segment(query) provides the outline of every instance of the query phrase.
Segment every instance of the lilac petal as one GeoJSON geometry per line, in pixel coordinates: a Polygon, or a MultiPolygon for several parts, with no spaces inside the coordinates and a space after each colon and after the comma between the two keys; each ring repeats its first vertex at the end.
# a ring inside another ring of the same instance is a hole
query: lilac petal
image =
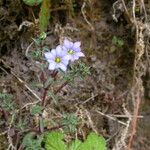
{"type": "Polygon", "coordinates": [[[78,59],[79,59],[79,57],[75,55],[71,55],[70,61],[72,62],[78,59]]]}
{"type": "Polygon", "coordinates": [[[85,56],[84,53],[80,52],[77,52],[75,55],[79,57],[84,57],[85,56]]]}
{"type": "Polygon", "coordinates": [[[61,56],[63,52],[62,49],[62,47],[60,45],[56,47],[56,52],[57,56],[61,56]]]}
{"type": "Polygon", "coordinates": [[[49,70],[54,70],[56,67],[56,63],[54,62],[52,63],[50,63],[48,67],[49,70]]]}
{"type": "Polygon", "coordinates": [[[69,49],[72,48],[73,44],[73,42],[72,42],[67,39],[65,39],[64,42],[64,46],[69,49]]]}
{"type": "Polygon", "coordinates": [[[62,49],[65,51],[69,50],[68,49],[67,47],[63,46],[62,45],[62,49]]]}
{"type": "Polygon", "coordinates": [[[50,52],[45,52],[47,53],[44,53],[46,59],[54,59],[54,55],[50,52]]]}
{"type": "Polygon", "coordinates": [[[81,42],[77,41],[79,42],[75,42],[73,45],[73,49],[76,49],[80,47],[81,46],[81,42]]]}
{"type": "Polygon", "coordinates": [[[79,58],[79,56],[75,55],[73,55],[73,61],[80,59],[79,58]]]}
{"type": "Polygon", "coordinates": [[[59,68],[64,71],[65,71],[67,70],[67,66],[62,63],[61,63],[57,65],[60,67],[59,68]]]}
{"type": "Polygon", "coordinates": [[[72,49],[76,52],[80,52],[81,50],[81,48],[80,47],[76,48],[72,47],[72,49]]]}
{"type": "Polygon", "coordinates": [[[56,63],[54,61],[55,57],[52,59],[48,59],[46,60],[50,63],[56,63]]]}
{"type": "Polygon", "coordinates": [[[65,59],[64,60],[63,58],[62,63],[67,66],[69,62],[70,58],[69,60],[65,59]]]}
{"type": "Polygon", "coordinates": [[[65,60],[69,61],[71,57],[72,56],[68,54],[64,56],[63,59],[64,60],[65,60]]]}
{"type": "Polygon", "coordinates": [[[51,50],[52,55],[56,56],[56,50],[54,49],[51,50]]]}

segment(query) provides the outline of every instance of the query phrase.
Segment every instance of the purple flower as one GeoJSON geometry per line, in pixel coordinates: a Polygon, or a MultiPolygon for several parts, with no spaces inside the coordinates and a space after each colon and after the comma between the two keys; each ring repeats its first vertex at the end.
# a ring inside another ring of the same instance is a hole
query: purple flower
{"type": "Polygon", "coordinates": [[[64,71],[68,70],[67,69],[67,66],[69,62],[69,58],[70,59],[66,54],[65,50],[64,52],[62,48],[60,45],[55,48],[57,49],[53,49],[49,52],[44,53],[45,57],[49,63],[49,65],[48,69],[51,70],[60,69],[64,71]]]}
{"type": "Polygon", "coordinates": [[[81,42],[78,41],[74,43],[70,41],[67,39],[65,39],[62,47],[65,52],[66,50],[68,57],[69,55],[70,60],[73,61],[80,59],[78,58],[80,57],[84,57],[85,56],[81,51],[81,47],[80,49],[81,42]]]}

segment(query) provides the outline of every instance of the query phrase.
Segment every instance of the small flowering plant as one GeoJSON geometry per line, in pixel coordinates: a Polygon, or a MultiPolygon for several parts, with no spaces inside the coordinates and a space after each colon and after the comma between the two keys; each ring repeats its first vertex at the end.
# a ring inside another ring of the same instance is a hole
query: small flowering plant
{"type": "Polygon", "coordinates": [[[78,58],[83,57],[85,56],[83,52],[81,52],[81,47],[80,49],[81,43],[82,42],[78,42],[80,41],[74,43],[70,41],[66,38],[63,43],[62,45],[59,45],[55,48],[57,49],[52,49],[51,51],[44,53],[45,57],[49,63],[49,65],[48,69],[50,70],[54,70],[61,69],[62,71],[66,71],[67,69],[67,65],[68,67],[69,62],[75,62],[73,61],[80,59],[78,58]]]}
{"type": "Polygon", "coordinates": [[[81,44],[82,43],[78,41],[74,43],[70,41],[67,39],[65,39],[62,47],[65,52],[66,50],[67,55],[68,55],[71,61],[74,61],[79,59],[79,57],[83,57],[86,55],[84,55],[82,51],[81,53],[81,47],[80,49],[81,44]]]}
{"type": "MultiPolygon", "coordinates": [[[[40,95],[38,103],[34,104],[30,108],[30,114],[33,116],[37,116],[36,128],[34,128],[34,133],[36,130],[36,133],[41,133],[41,135],[49,129],[49,122],[55,122],[52,124],[50,124],[51,129],[49,130],[63,128],[64,132],[69,132],[71,133],[77,131],[76,129],[78,122],[79,124],[78,120],[77,115],[69,114],[69,112],[67,116],[63,115],[62,114],[62,118],[60,118],[54,121],[52,118],[55,118],[56,116],[52,114],[48,117],[46,116],[47,112],[46,112],[48,107],[55,107],[57,104],[57,108],[62,106],[60,102],[58,106],[58,101],[59,99],[58,94],[67,84],[74,83],[74,78],[79,78],[83,79],[86,75],[90,74],[89,69],[90,68],[86,66],[86,64],[81,61],[80,58],[85,57],[84,53],[81,50],[81,42],[79,41],[73,42],[67,38],[65,38],[63,42],[54,48],[49,50],[48,46],[44,43],[45,41],[46,36],[47,35],[43,34],[41,36],[36,39],[33,39],[35,44],[35,50],[33,50],[31,54],[32,58],[32,60],[34,59],[36,63],[33,63],[36,67],[38,71],[39,71],[37,75],[38,79],[37,87],[34,85],[35,90],[39,91],[39,95],[40,95]],[[51,103],[52,101],[54,105],[50,105],[51,103]],[[63,121],[61,120],[66,119],[63,121]]],[[[26,144],[26,135],[24,138],[25,143],[24,146],[28,148],[28,140],[26,144]]],[[[68,112],[66,112],[61,109],[61,114],[66,113],[68,112]]],[[[33,141],[34,142],[34,139],[30,136],[33,141]]],[[[33,144],[32,146],[36,146],[37,145],[33,144]]],[[[37,149],[37,146],[36,148],[33,149],[37,149]]]]}
{"type": "Polygon", "coordinates": [[[63,51],[62,47],[60,45],[55,48],[57,49],[53,49],[49,52],[44,53],[45,57],[49,63],[49,65],[48,69],[51,70],[60,69],[64,71],[65,71],[67,70],[67,66],[69,62],[69,56],[65,53],[67,52],[63,51]]]}
{"type": "Polygon", "coordinates": [[[32,51],[30,56],[34,59],[36,63],[34,65],[38,68],[39,74],[38,72],[38,77],[39,83],[33,83],[35,88],[36,86],[37,90],[45,91],[40,94],[42,95],[41,106],[44,107],[47,105],[47,100],[49,99],[53,99],[55,103],[56,102],[55,98],[57,94],[65,86],[70,83],[73,83],[75,78],[79,78],[83,79],[86,75],[90,74],[89,69],[90,68],[86,66],[86,64],[81,61],[80,62],[80,58],[85,57],[84,53],[81,50],[81,42],[79,41],[73,42],[68,38],[64,38],[63,42],[54,48],[53,49],[49,49],[49,47],[45,44],[46,34],[47,33],[41,33],[40,36],[35,39],[34,38],[35,49],[32,51]],[[52,89],[57,89],[53,91],[52,89]]]}

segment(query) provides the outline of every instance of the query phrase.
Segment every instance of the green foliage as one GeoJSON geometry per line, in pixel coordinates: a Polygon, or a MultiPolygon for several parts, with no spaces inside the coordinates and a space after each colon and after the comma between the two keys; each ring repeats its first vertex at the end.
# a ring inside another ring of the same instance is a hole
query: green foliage
{"type": "Polygon", "coordinates": [[[39,49],[37,49],[34,51],[32,51],[32,57],[38,59],[40,58],[42,54],[41,49],[37,48],[39,49]]]}
{"type": "Polygon", "coordinates": [[[43,0],[23,0],[23,2],[27,5],[32,6],[36,6],[40,4],[43,0]]]}
{"type": "Polygon", "coordinates": [[[33,42],[34,40],[35,45],[40,46],[42,41],[39,37],[37,38],[32,38],[33,42]]]}
{"type": "Polygon", "coordinates": [[[50,49],[46,46],[43,46],[43,42],[46,37],[46,33],[44,32],[43,32],[39,35],[40,36],[36,38],[32,38],[34,42],[36,48],[34,48],[36,49],[32,51],[31,56],[36,59],[41,59],[43,54],[43,52],[47,51],[48,50],[50,49]]]}
{"type": "Polygon", "coordinates": [[[63,133],[59,132],[51,131],[53,132],[48,133],[45,138],[45,149],[48,150],[66,150],[67,148],[67,147],[63,141],[64,135],[63,133]]]}
{"type": "Polygon", "coordinates": [[[76,127],[78,124],[78,118],[73,114],[72,114],[67,113],[63,115],[63,118],[62,123],[64,126],[64,131],[67,132],[75,132],[76,131],[76,127]]]}
{"type": "Polygon", "coordinates": [[[70,145],[69,143],[68,150],[79,150],[79,149],[82,144],[82,142],[81,141],[77,139],[78,140],[74,140],[70,145]]]}
{"type": "Polygon", "coordinates": [[[41,32],[40,36],[38,37],[42,40],[46,39],[47,36],[45,32],[41,32]]]}
{"type": "Polygon", "coordinates": [[[25,148],[25,150],[42,150],[42,149],[41,145],[43,140],[43,136],[41,135],[42,136],[33,137],[35,136],[31,133],[28,133],[28,135],[27,133],[23,139],[23,145],[25,148]]]}
{"type": "Polygon", "coordinates": [[[78,150],[106,150],[106,144],[105,140],[102,136],[98,136],[98,135],[94,133],[90,133],[87,138],[84,142],[80,147],[78,150]]]}
{"type": "Polygon", "coordinates": [[[17,121],[16,128],[23,131],[27,126],[27,125],[26,121],[22,120],[24,121],[20,120],[19,121],[18,123],[17,121]]]}
{"type": "Polygon", "coordinates": [[[32,85],[33,88],[43,88],[43,83],[37,83],[33,82],[32,85]]]}
{"type": "Polygon", "coordinates": [[[39,15],[40,29],[41,32],[44,32],[48,25],[49,20],[50,16],[50,10],[51,0],[43,0],[41,7],[40,14],[39,15]]]}
{"type": "Polygon", "coordinates": [[[65,135],[61,132],[57,131],[53,131],[51,132],[46,134],[44,142],[45,142],[45,149],[48,150],[107,150],[106,146],[106,142],[104,138],[102,136],[98,136],[95,132],[94,134],[93,132],[88,135],[87,139],[83,142],[82,142],[79,140],[78,139],[73,141],[69,144],[65,144],[64,140],[63,142],[64,136],[65,135]]]}
{"type": "Polygon", "coordinates": [[[121,47],[124,45],[124,41],[120,38],[115,36],[113,36],[112,43],[113,44],[116,46],[121,47]]]}
{"type": "Polygon", "coordinates": [[[53,102],[57,105],[58,105],[58,99],[57,95],[56,95],[51,91],[49,91],[48,94],[48,96],[52,98],[53,102]]]}
{"type": "Polygon", "coordinates": [[[90,68],[84,63],[80,61],[78,61],[78,66],[74,66],[73,69],[73,71],[74,69],[76,73],[77,71],[77,76],[81,77],[83,79],[85,76],[90,75],[90,68]]]}
{"type": "Polygon", "coordinates": [[[10,94],[4,93],[0,93],[0,99],[1,107],[6,110],[8,111],[12,111],[16,108],[15,107],[14,103],[12,99],[13,99],[13,96],[10,94]]]}
{"type": "Polygon", "coordinates": [[[79,63],[71,65],[70,68],[70,69],[67,74],[65,73],[63,73],[64,80],[71,81],[72,82],[76,77],[80,78],[79,77],[83,79],[84,77],[90,74],[90,70],[89,66],[88,68],[86,64],[80,61],[77,62],[79,63]]]}
{"type": "Polygon", "coordinates": [[[31,113],[30,111],[31,115],[41,114],[43,109],[42,107],[38,105],[34,105],[31,109],[31,113]]]}
{"type": "Polygon", "coordinates": [[[123,44],[124,46],[124,42],[121,38],[114,36],[113,35],[112,42],[110,49],[111,54],[112,53],[116,51],[118,49],[122,48],[123,44]]]}
{"type": "Polygon", "coordinates": [[[53,78],[50,76],[48,76],[46,82],[45,80],[44,86],[45,88],[49,85],[53,83],[54,83],[54,78],[53,78]]]}

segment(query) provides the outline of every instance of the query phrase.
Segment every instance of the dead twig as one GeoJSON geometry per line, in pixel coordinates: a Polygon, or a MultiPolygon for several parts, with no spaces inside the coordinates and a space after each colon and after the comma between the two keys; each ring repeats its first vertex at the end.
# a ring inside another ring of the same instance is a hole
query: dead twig
{"type": "Polygon", "coordinates": [[[15,115],[13,114],[8,128],[7,135],[8,142],[9,144],[7,150],[17,150],[17,149],[13,144],[12,137],[10,135],[12,125],[14,121],[15,115]]]}
{"type": "Polygon", "coordinates": [[[37,100],[41,101],[41,98],[26,84],[28,83],[26,83],[12,71],[11,67],[8,66],[4,60],[0,59],[0,62],[6,67],[1,67],[0,65],[0,68],[8,74],[12,74],[19,82],[19,83],[25,87],[37,100]]]}
{"type": "Polygon", "coordinates": [[[127,126],[127,124],[119,120],[118,119],[111,116],[103,113],[97,110],[95,110],[97,113],[105,117],[118,122],[119,123],[125,126],[127,126]]]}
{"type": "Polygon", "coordinates": [[[83,14],[84,19],[89,26],[92,31],[94,31],[94,27],[93,26],[88,20],[86,16],[85,8],[86,4],[86,1],[84,1],[81,8],[82,16],[83,14]]]}

